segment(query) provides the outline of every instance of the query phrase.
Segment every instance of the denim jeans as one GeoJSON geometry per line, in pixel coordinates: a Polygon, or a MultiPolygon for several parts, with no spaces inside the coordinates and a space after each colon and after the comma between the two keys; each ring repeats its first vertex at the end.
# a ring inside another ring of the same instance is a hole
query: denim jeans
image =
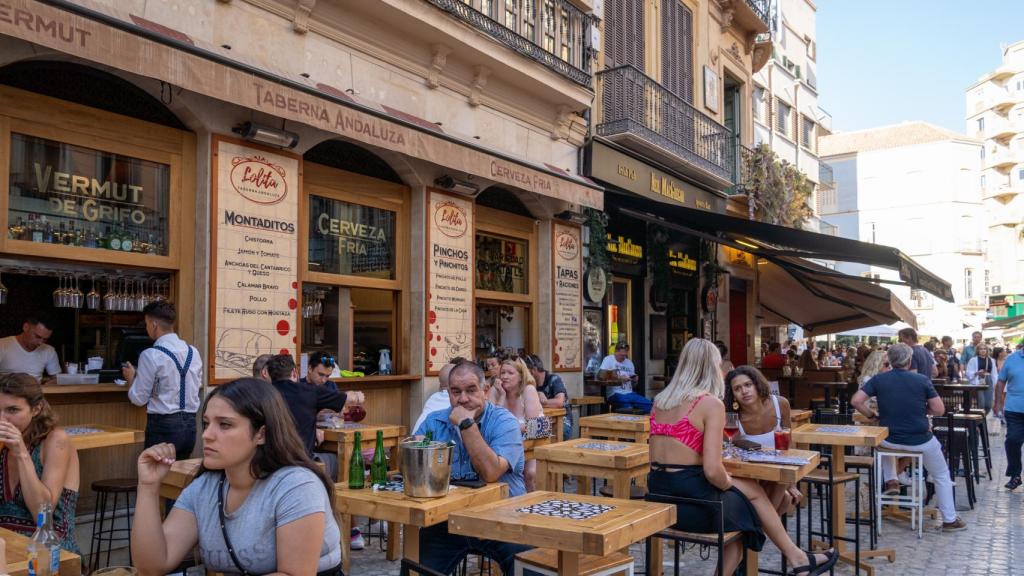
{"type": "Polygon", "coordinates": [[[650,413],[653,402],[649,399],[641,395],[634,392],[630,392],[626,394],[620,392],[611,396],[607,401],[616,409],[624,408],[629,409],[639,409],[646,413],[650,413]]]}
{"type": "Polygon", "coordinates": [[[453,534],[449,534],[447,522],[420,530],[420,563],[430,568],[445,574],[452,574],[466,556],[471,553],[480,554],[498,563],[503,574],[510,575],[514,573],[514,556],[533,547],[453,534]]]}
{"type": "Polygon", "coordinates": [[[176,449],[176,458],[180,460],[189,459],[196,444],[196,413],[179,412],[171,414],[148,414],[144,443],[145,448],[164,442],[173,444],[176,449]]]}
{"type": "Polygon", "coordinates": [[[1007,457],[1007,468],[1006,475],[1010,477],[1017,477],[1021,476],[1022,470],[1022,457],[1021,450],[1024,443],[1024,412],[1003,411],[1006,422],[1005,452],[1007,457]]]}

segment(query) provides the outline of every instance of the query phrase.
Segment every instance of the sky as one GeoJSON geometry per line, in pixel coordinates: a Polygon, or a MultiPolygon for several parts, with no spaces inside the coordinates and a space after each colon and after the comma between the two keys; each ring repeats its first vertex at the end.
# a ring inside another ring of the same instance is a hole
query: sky
{"type": "Polygon", "coordinates": [[[982,75],[995,69],[1001,62],[1001,46],[1024,39],[1024,0],[817,0],[817,72],[820,107],[832,115],[834,131],[853,131],[909,121],[923,120],[962,133],[965,129],[965,90],[982,75]]]}

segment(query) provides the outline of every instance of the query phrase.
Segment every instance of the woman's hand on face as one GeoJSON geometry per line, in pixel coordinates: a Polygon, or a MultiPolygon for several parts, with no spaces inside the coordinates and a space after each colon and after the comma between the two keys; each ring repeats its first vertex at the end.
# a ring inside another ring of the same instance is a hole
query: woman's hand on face
{"type": "Polygon", "coordinates": [[[17,458],[27,453],[21,431],[10,422],[2,421],[0,424],[0,441],[6,446],[13,457],[17,458]]]}
{"type": "Polygon", "coordinates": [[[176,459],[176,447],[170,443],[161,443],[144,450],[140,455],[137,462],[139,481],[140,485],[158,485],[170,470],[176,459]]]}

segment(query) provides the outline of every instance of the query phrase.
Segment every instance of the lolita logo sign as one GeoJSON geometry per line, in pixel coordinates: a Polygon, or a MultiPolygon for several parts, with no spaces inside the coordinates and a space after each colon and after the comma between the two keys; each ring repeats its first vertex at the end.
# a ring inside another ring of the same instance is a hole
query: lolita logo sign
{"type": "Polygon", "coordinates": [[[464,236],[468,229],[468,221],[464,210],[452,202],[446,201],[438,204],[435,209],[434,216],[435,225],[438,231],[451,238],[460,238],[464,236]]]}
{"type": "Polygon", "coordinates": [[[268,205],[276,204],[284,200],[288,193],[288,189],[285,169],[278,165],[273,164],[261,156],[235,157],[231,160],[230,182],[235,191],[246,199],[259,204],[268,205]]]}
{"type": "Polygon", "coordinates": [[[566,260],[575,260],[579,253],[579,244],[576,237],[572,234],[566,233],[561,233],[556,239],[556,250],[560,257],[566,260]]]}

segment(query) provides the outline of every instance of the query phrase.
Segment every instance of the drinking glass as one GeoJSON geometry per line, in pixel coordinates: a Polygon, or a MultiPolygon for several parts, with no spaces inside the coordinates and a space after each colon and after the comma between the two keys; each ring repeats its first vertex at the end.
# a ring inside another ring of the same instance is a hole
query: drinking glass
{"type": "Polygon", "coordinates": [[[783,451],[788,450],[790,445],[791,431],[789,428],[776,427],[774,433],[775,449],[783,451]]]}
{"type": "Polygon", "coordinates": [[[105,294],[102,299],[104,309],[108,311],[114,311],[116,304],[116,297],[113,286],[113,281],[109,276],[107,279],[107,289],[105,294]]]}
{"type": "Polygon", "coordinates": [[[728,450],[733,447],[732,441],[739,430],[739,413],[730,412],[726,414],[725,425],[723,431],[726,438],[726,449],[728,450]]]}
{"type": "Polygon", "coordinates": [[[96,287],[97,282],[94,276],[92,279],[92,287],[90,292],[85,295],[86,307],[91,310],[96,310],[100,307],[101,298],[100,294],[97,292],[96,287]]]}

